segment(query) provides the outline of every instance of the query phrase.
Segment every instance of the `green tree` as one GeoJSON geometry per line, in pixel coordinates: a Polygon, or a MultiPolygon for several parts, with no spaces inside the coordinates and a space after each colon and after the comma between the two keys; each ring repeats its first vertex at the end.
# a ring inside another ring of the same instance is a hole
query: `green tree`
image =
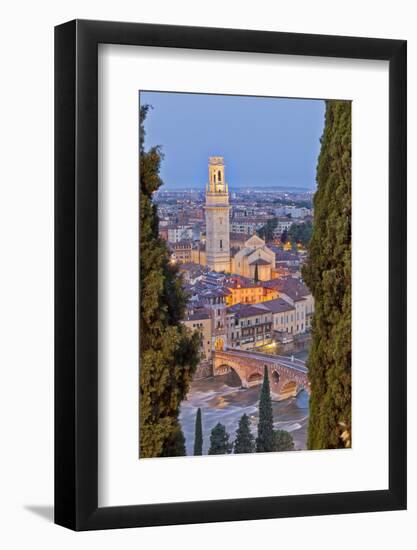
{"type": "Polygon", "coordinates": [[[294,450],[294,442],[291,434],[284,430],[274,430],[274,451],[289,451],[294,450]]]}
{"type": "Polygon", "coordinates": [[[269,378],[267,368],[268,367],[264,366],[264,377],[260,397],[259,412],[258,435],[256,441],[256,452],[267,452],[274,451],[274,441],[273,418],[272,404],[271,400],[269,378]]]}
{"type": "Polygon", "coordinates": [[[203,439],[202,424],[202,419],[201,410],[202,409],[198,408],[196,416],[195,427],[194,451],[194,456],[201,456],[202,454],[203,439]]]}
{"type": "Polygon", "coordinates": [[[305,247],[307,247],[310,241],[312,236],[313,226],[311,221],[307,221],[302,223],[296,223],[292,224],[290,228],[288,233],[289,239],[293,242],[302,244],[305,247]]]}
{"type": "Polygon", "coordinates": [[[156,146],[144,151],[144,121],[150,107],[142,106],[140,112],[140,269],[140,457],[166,456],[172,452],[183,452],[178,444],[181,438],[178,418],[180,403],[186,396],[191,379],[199,360],[199,336],[197,332],[193,334],[180,322],[185,312],[186,298],[177,268],[170,263],[168,250],[165,242],[159,236],[157,208],[152,199],[154,193],[162,184],[159,174],[162,154],[160,147],[156,146]]]}
{"type": "Polygon", "coordinates": [[[274,231],[277,227],[278,221],[276,218],[274,218],[267,221],[266,224],[259,229],[258,234],[260,237],[266,241],[272,241],[274,237],[274,231]]]}
{"type": "Polygon", "coordinates": [[[255,444],[254,437],[251,432],[250,427],[249,417],[245,414],[243,414],[239,422],[238,428],[236,432],[236,438],[234,444],[234,453],[238,454],[243,453],[251,453],[255,451],[255,444]]]}
{"type": "Polygon", "coordinates": [[[165,457],[182,456],[186,456],[185,438],[179,424],[177,424],[175,428],[171,433],[169,437],[165,440],[163,448],[160,456],[165,457]]]}
{"type": "Polygon", "coordinates": [[[347,101],[332,101],[326,101],[325,123],[317,169],[317,189],[314,199],[314,220],[312,237],[309,246],[309,259],[303,269],[303,278],[311,290],[315,300],[315,309],[312,331],[312,341],[308,364],[311,387],[310,410],[308,433],[308,447],[312,450],[350,446],[351,420],[351,103],[347,101]]]}
{"type": "Polygon", "coordinates": [[[286,244],[288,240],[288,232],[285,228],[281,235],[280,240],[282,244],[286,244]]]}
{"type": "Polygon", "coordinates": [[[212,429],[210,437],[210,447],[208,453],[210,455],[227,454],[231,452],[231,445],[229,442],[229,435],[226,430],[224,425],[218,422],[215,427],[212,429]]]}

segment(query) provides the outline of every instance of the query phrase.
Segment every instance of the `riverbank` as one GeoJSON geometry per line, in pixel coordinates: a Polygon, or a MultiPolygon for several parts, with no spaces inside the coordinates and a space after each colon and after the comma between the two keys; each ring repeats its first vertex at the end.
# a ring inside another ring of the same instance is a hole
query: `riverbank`
{"type": "MultiPolygon", "coordinates": [[[[239,421],[242,415],[246,413],[250,420],[251,431],[256,438],[258,420],[259,398],[261,385],[246,389],[241,387],[240,381],[236,374],[232,372],[223,376],[195,379],[192,383],[186,399],[181,405],[179,418],[186,441],[187,456],[193,454],[195,419],[198,407],[202,409],[203,437],[203,455],[208,453],[210,434],[213,427],[219,422],[225,425],[226,429],[230,436],[230,441],[234,440],[239,421]]],[[[274,428],[286,430],[291,433],[294,441],[295,450],[305,450],[307,446],[307,434],[309,410],[308,395],[303,390],[298,396],[289,398],[283,401],[273,401],[274,428]]],[[[279,355],[293,356],[304,361],[308,358],[310,343],[310,338],[305,338],[300,341],[296,341],[286,344],[280,344],[267,350],[257,350],[279,355]]]]}
{"type": "MultiPolygon", "coordinates": [[[[180,421],[186,441],[187,456],[193,454],[195,419],[197,409],[201,407],[203,428],[203,454],[207,454],[208,450],[211,429],[219,422],[225,425],[226,429],[230,436],[230,441],[234,440],[240,418],[244,413],[248,415],[252,432],[256,438],[257,433],[259,397],[261,385],[246,389],[240,387],[240,383],[231,375],[226,375],[193,381],[186,400],[181,404],[180,415],[180,421]]],[[[274,428],[289,431],[293,437],[296,451],[306,449],[308,414],[308,395],[302,391],[297,397],[293,397],[286,400],[273,403],[274,428]]]]}

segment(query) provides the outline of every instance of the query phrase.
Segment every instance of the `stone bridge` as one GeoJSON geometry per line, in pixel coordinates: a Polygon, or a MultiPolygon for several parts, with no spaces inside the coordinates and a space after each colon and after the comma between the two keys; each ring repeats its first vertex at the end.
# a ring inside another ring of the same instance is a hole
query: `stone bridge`
{"type": "Polygon", "coordinates": [[[269,377],[272,398],[276,400],[282,400],[292,396],[296,396],[301,390],[306,390],[310,395],[310,386],[308,380],[308,370],[303,361],[284,356],[272,355],[253,351],[233,350],[215,351],[213,362],[213,370],[214,376],[223,375],[233,371],[237,374],[241,381],[242,387],[247,388],[261,384],[263,379],[264,366],[267,366],[269,377]]]}

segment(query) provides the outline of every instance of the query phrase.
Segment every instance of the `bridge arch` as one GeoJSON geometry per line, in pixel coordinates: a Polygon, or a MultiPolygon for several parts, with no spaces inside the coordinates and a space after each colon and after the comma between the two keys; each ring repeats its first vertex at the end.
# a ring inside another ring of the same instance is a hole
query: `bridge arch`
{"type": "Polygon", "coordinates": [[[285,357],[277,357],[253,351],[250,352],[237,350],[214,351],[213,372],[214,376],[226,374],[233,371],[237,376],[242,387],[249,388],[261,384],[263,379],[264,368],[267,367],[273,399],[279,400],[294,396],[304,389],[310,395],[310,385],[308,379],[308,371],[303,362],[298,360],[292,361],[285,357]]]}
{"type": "Polygon", "coordinates": [[[293,379],[290,379],[285,382],[282,386],[280,390],[281,395],[296,396],[299,390],[297,381],[293,379]]]}
{"type": "Polygon", "coordinates": [[[280,380],[280,376],[277,370],[273,370],[271,375],[273,383],[278,384],[280,380]]]}
{"type": "Polygon", "coordinates": [[[222,363],[222,364],[216,367],[214,375],[221,375],[234,374],[237,378],[239,381],[241,386],[243,386],[243,382],[241,374],[239,373],[239,369],[236,368],[226,363],[222,363]]]}
{"type": "Polygon", "coordinates": [[[261,373],[257,371],[253,372],[247,377],[247,380],[249,384],[258,383],[262,381],[263,377],[261,373]]]}

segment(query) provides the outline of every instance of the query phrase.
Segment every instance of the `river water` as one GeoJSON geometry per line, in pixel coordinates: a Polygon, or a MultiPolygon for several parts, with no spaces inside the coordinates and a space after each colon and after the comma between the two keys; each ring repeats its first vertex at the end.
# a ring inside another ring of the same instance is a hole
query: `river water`
{"type": "MultiPolygon", "coordinates": [[[[198,407],[202,412],[203,436],[203,454],[207,454],[208,450],[211,429],[219,422],[225,425],[227,431],[230,435],[230,441],[234,440],[240,417],[245,413],[249,416],[252,430],[255,437],[257,432],[259,398],[261,389],[261,385],[246,389],[240,387],[240,382],[237,376],[233,372],[227,375],[196,380],[192,382],[190,390],[180,409],[180,421],[186,441],[187,456],[193,454],[195,419],[198,407]]],[[[274,428],[289,431],[293,438],[296,450],[306,449],[307,429],[309,408],[307,392],[301,391],[298,396],[277,402],[273,402],[274,428]]],[[[292,352],[294,356],[304,360],[308,354],[308,349],[303,349],[297,352],[292,352]]]]}

